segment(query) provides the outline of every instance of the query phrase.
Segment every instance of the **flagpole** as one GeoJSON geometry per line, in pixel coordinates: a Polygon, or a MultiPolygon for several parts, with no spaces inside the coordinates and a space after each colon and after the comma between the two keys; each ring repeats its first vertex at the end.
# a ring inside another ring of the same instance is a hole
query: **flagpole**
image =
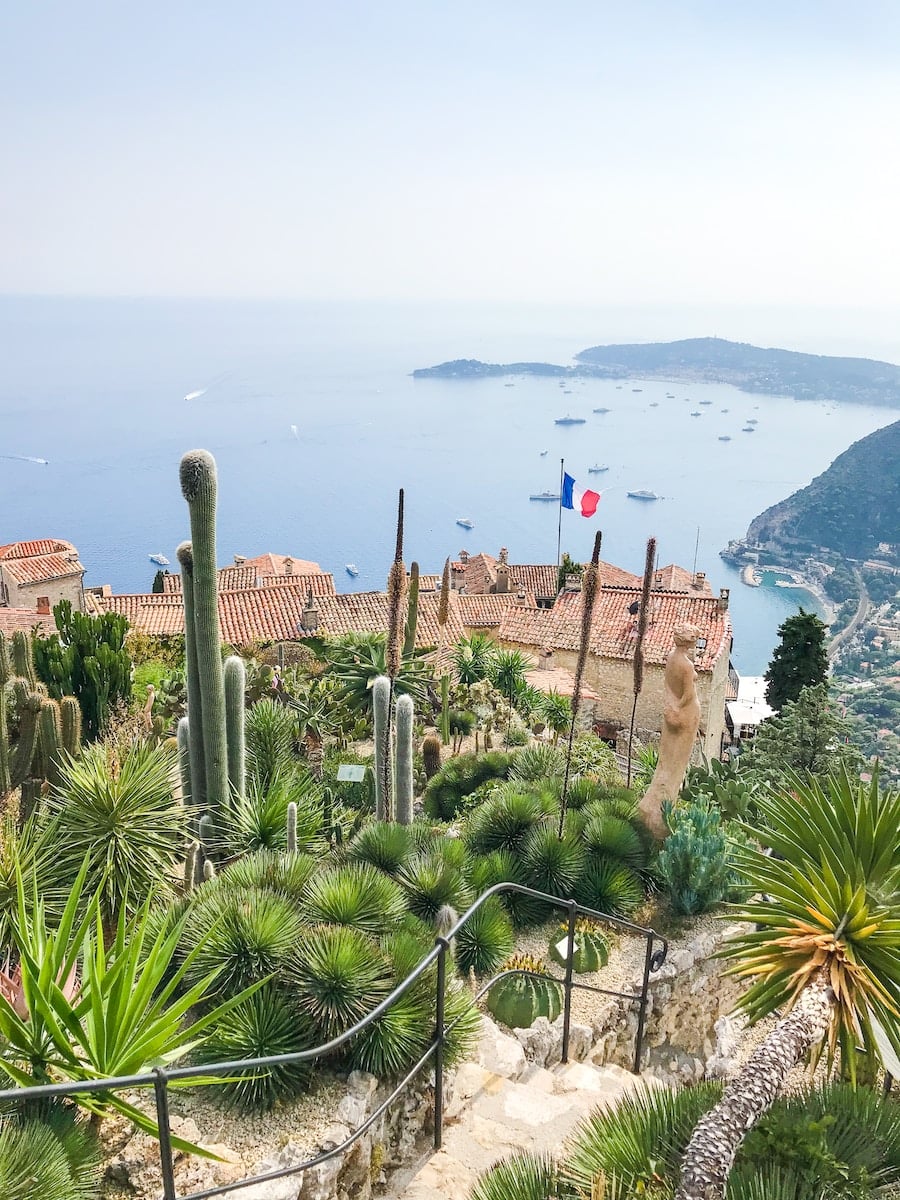
{"type": "Polygon", "coordinates": [[[557,569],[559,570],[561,559],[561,532],[562,510],[562,499],[564,475],[564,459],[561,458],[560,470],[559,493],[558,526],[557,561],[557,569]]]}

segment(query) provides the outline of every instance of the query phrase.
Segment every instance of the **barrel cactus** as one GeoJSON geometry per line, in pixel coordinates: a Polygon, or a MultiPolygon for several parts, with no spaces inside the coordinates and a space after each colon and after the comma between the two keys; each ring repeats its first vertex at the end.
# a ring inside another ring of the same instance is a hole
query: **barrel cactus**
{"type": "Polygon", "coordinates": [[[529,1028],[538,1017],[546,1017],[553,1022],[562,1010],[562,986],[550,977],[543,962],[527,954],[515,954],[503,964],[502,971],[527,971],[533,973],[528,975],[514,974],[504,976],[493,985],[487,995],[486,1001],[488,1009],[497,1020],[510,1028],[529,1028]]]}
{"type": "MultiPolygon", "coordinates": [[[[584,973],[597,971],[607,964],[609,955],[609,944],[598,924],[590,919],[577,919],[575,925],[573,968],[574,973],[584,973]]],[[[550,941],[549,956],[552,961],[563,967],[566,963],[568,936],[568,924],[562,923],[550,941]]]]}

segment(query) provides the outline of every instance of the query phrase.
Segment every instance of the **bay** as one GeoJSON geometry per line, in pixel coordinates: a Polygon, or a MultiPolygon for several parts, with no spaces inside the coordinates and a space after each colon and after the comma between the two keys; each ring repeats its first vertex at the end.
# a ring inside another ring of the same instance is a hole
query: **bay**
{"type": "Polygon", "coordinates": [[[787,588],[746,588],[717,552],[764,508],[805,484],[850,443],[897,418],[894,410],[746,395],[727,385],[587,380],[560,385],[554,379],[412,380],[411,370],[456,357],[566,362],[583,347],[618,337],[582,313],[459,305],[0,298],[2,454],[47,458],[49,466],[0,457],[0,542],[59,535],[78,546],[90,584],[110,583],[117,592],[149,590],[155,569],[147,555],[161,551],[175,563],[175,547],[189,532],[177,464],[184,450],[201,445],[216,455],[220,473],[219,562],[270,550],[317,560],[345,590],[383,589],[392,552],[397,488],[406,488],[406,557],[434,573],[462,548],[496,554],[505,545],[513,562],[556,560],[558,507],[528,501],[530,493],[558,489],[561,458],[580,485],[604,490],[596,521],[563,512],[562,549],[587,558],[598,522],[603,531],[603,558],[639,573],[648,535],[659,539],[659,560],[705,570],[714,588],[730,587],[735,663],[744,674],[764,671],[781,621],[810,597],[787,588]],[[638,487],[659,493],[661,500],[644,504],[625,495],[638,487]],[[585,425],[559,427],[553,419],[568,414],[585,418],[585,425]],[[463,516],[476,522],[469,533],[454,524],[463,516]],[[352,581],[343,568],[352,560],[360,570],[352,581]],[[610,465],[603,475],[587,473],[593,463],[610,465]]]}

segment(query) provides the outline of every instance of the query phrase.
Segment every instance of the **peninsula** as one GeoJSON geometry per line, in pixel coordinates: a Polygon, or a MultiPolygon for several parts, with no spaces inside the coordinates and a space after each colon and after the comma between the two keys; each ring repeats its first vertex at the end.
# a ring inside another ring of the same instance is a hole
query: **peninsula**
{"type": "Polygon", "coordinates": [[[746,392],[786,396],[799,400],[818,400],[900,407],[900,366],[870,359],[823,356],[773,348],[763,348],[716,338],[700,338],[661,343],[600,345],[580,351],[571,366],[540,362],[488,363],[472,359],[460,359],[412,371],[414,378],[472,379],[515,375],[565,378],[656,379],[677,382],[705,382],[728,383],[746,392]]]}

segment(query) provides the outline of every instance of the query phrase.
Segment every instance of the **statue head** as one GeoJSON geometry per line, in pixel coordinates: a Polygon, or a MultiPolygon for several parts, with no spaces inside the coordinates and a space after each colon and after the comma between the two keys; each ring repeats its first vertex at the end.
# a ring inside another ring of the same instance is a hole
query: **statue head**
{"type": "Polygon", "coordinates": [[[701,632],[697,626],[688,623],[684,623],[676,626],[673,631],[673,636],[676,646],[683,648],[693,648],[701,632]]]}

